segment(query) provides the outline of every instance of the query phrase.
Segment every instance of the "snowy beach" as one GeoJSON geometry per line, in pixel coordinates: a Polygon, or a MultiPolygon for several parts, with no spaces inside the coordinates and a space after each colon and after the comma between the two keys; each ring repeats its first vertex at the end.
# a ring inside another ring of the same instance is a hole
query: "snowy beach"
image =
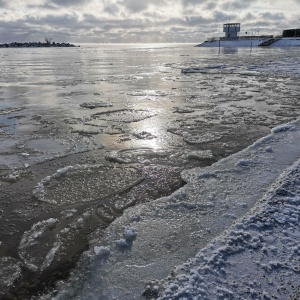
{"type": "Polygon", "coordinates": [[[299,57],[297,49],[232,49],[222,48],[220,55],[217,49],[197,48],[192,45],[160,44],[154,45],[83,45],[79,48],[53,49],[0,49],[2,85],[0,89],[0,189],[0,223],[2,230],[0,236],[0,296],[21,299],[155,299],[244,299],[296,299],[299,279],[299,229],[297,225],[299,218],[297,181],[299,152],[299,88],[299,57]]]}

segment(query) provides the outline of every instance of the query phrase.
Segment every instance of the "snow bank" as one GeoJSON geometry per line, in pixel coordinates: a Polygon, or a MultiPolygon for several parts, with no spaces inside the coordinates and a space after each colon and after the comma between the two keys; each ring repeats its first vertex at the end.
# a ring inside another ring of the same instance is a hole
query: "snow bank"
{"type": "Polygon", "coordinates": [[[200,299],[242,299],[252,297],[260,299],[281,299],[293,293],[293,284],[299,282],[299,270],[295,269],[299,254],[299,229],[297,225],[299,221],[299,163],[284,173],[300,156],[300,120],[287,125],[278,127],[268,136],[263,138],[244,150],[203,169],[198,168],[182,172],[182,177],[188,183],[169,197],[165,197],[146,205],[140,205],[126,210],[123,216],[112,223],[98,241],[91,245],[91,250],[84,255],[82,261],[68,283],[63,284],[56,295],[50,295],[50,299],[143,299],[142,295],[161,295],[161,299],[192,299],[201,295],[200,299]],[[94,254],[100,249],[94,246],[110,249],[106,256],[94,254]],[[126,238],[133,228],[134,238],[130,240],[126,238]],[[116,241],[126,241],[126,247],[120,247],[116,241]],[[164,283],[164,290],[160,284],[165,277],[164,283]],[[174,266],[183,266],[177,268],[174,273],[174,266]],[[292,285],[286,284],[289,279],[292,285]],[[225,228],[230,229],[224,234],[225,228]]]}
{"type": "Polygon", "coordinates": [[[295,165],[283,173],[259,204],[260,208],[256,213],[243,219],[232,227],[227,233],[215,240],[188,262],[177,268],[176,275],[165,284],[163,294],[159,299],[207,299],[290,299],[295,295],[297,287],[300,281],[300,267],[299,263],[300,247],[299,243],[300,233],[299,227],[300,215],[300,191],[299,187],[300,169],[300,159],[295,165]]]}

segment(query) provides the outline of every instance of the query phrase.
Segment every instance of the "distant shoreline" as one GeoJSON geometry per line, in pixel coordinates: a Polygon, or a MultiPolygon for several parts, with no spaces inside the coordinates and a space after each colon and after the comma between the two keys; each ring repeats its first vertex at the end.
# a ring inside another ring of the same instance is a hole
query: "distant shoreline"
{"type": "Polygon", "coordinates": [[[34,47],[32,48],[41,47],[79,47],[81,46],[76,46],[72,44],[68,43],[58,43],[54,42],[50,43],[44,42],[45,43],[37,42],[26,42],[24,43],[14,42],[12,43],[8,43],[0,44],[0,48],[25,48],[34,47]]]}

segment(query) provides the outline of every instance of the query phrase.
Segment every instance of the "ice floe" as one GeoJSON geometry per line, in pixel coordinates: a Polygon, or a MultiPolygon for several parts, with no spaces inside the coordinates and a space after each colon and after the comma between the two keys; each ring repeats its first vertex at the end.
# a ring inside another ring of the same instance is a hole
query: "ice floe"
{"type": "Polygon", "coordinates": [[[213,154],[211,150],[199,150],[197,151],[186,151],[184,155],[186,158],[191,159],[196,159],[200,160],[209,159],[213,158],[213,154]]]}
{"type": "Polygon", "coordinates": [[[56,245],[54,249],[51,249],[49,253],[47,254],[46,259],[40,267],[39,262],[39,257],[31,256],[32,247],[39,243],[39,241],[44,235],[44,234],[49,228],[54,227],[58,220],[51,217],[50,219],[43,221],[37,223],[32,226],[30,230],[24,233],[19,245],[19,254],[24,264],[32,271],[36,271],[40,268],[44,269],[45,267],[50,265],[51,261],[52,261],[56,251],[60,245],[56,245]]]}
{"type": "Polygon", "coordinates": [[[100,119],[108,121],[114,121],[127,123],[136,122],[150,118],[156,115],[156,113],[149,110],[145,110],[123,109],[119,109],[121,110],[116,110],[104,112],[100,112],[93,115],[92,117],[96,119],[100,119]]]}
{"type": "Polygon", "coordinates": [[[108,107],[112,106],[112,104],[107,102],[101,101],[95,101],[93,102],[85,102],[81,104],[80,103],[80,107],[86,108],[93,109],[101,107],[108,107]]]}
{"type": "Polygon", "coordinates": [[[79,153],[102,148],[104,147],[93,140],[90,136],[101,132],[100,130],[96,132],[88,131],[83,132],[79,131],[74,136],[66,135],[51,135],[44,136],[40,135],[28,136],[23,136],[17,141],[14,139],[4,141],[1,151],[5,155],[1,155],[0,164],[6,165],[11,168],[23,168],[27,165],[31,165],[35,163],[53,159],[54,158],[64,157],[75,153],[79,153]]]}
{"type": "Polygon", "coordinates": [[[37,200],[51,204],[58,205],[64,205],[78,203],[84,203],[94,201],[119,193],[133,184],[141,177],[141,171],[132,167],[120,168],[113,166],[105,166],[101,164],[89,164],[69,166],[59,169],[53,174],[42,179],[35,187],[32,192],[33,195],[37,200]]]}
{"type": "Polygon", "coordinates": [[[183,140],[187,142],[189,144],[197,144],[213,142],[218,140],[222,139],[223,135],[219,133],[215,132],[211,133],[212,132],[208,132],[201,134],[187,133],[183,133],[183,140]]]}

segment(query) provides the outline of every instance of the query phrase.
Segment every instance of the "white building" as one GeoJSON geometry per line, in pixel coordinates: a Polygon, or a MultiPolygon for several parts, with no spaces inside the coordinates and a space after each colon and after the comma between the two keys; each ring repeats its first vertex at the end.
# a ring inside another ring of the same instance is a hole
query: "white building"
{"type": "Polygon", "coordinates": [[[228,23],[223,25],[223,32],[225,32],[225,38],[228,39],[233,39],[238,37],[238,32],[240,32],[240,23],[228,23]]]}

